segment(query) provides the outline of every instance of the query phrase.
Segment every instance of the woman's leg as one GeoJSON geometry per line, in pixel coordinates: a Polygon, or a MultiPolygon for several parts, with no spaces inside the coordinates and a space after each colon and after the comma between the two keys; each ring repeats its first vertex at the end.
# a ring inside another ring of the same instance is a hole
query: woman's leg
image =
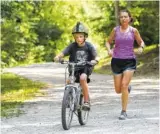
{"type": "Polygon", "coordinates": [[[127,71],[123,72],[123,76],[121,86],[121,90],[122,94],[121,98],[122,104],[122,110],[125,111],[126,111],[128,102],[128,87],[134,72],[133,70],[125,70],[127,71]]]}
{"type": "Polygon", "coordinates": [[[121,93],[121,88],[123,75],[121,74],[117,74],[119,75],[114,75],[114,84],[116,93],[119,94],[121,93]]]}

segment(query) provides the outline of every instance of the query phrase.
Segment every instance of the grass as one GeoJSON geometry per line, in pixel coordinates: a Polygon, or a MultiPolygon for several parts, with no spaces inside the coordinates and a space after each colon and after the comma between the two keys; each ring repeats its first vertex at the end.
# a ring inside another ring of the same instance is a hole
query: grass
{"type": "MultiPolygon", "coordinates": [[[[158,45],[153,45],[149,46],[146,46],[143,54],[141,55],[137,55],[137,69],[134,76],[139,77],[139,76],[150,77],[154,77],[158,78],[159,76],[159,47],[156,46],[158,45]]],[[[110,57],[106,57],[102,59],[101,59],[98,65],[95,66],[94,72],[96,73],[107,74],[111,75],[112,74],[110,65],[111,59],[110,57]]]]}
{"type": "Polygon", "coordinates": [[[152,46],[146,47],[143,55],[138,55],[137,58],[137,69],[135,75],[136,76],[152,77],[160,78],[159,77],[159,47],[158,49],[156,45],[154,45],[152,46]]]}
{"type": "Polygon", "coordinates": [[[39,91],[39,89],[44,87],[47,86],[43,83],[32,81],[28,79],[22,77],[11,73],[5,73],[1,74],[1,116],[4,117],[20,116],[18,115],[24,112],[19,108],[23,106],[25,100],[31,99],[37,95],[37,94],[42,95],[43,93],[39,91]]]}
{"type": "Polygon", "coordinates": [[[100,60],[98,64],[95,66],[94,71],[94,72],[102,74],[112,74],[110,65],[111,57],[107,57],[105,58],[100,60]]]}

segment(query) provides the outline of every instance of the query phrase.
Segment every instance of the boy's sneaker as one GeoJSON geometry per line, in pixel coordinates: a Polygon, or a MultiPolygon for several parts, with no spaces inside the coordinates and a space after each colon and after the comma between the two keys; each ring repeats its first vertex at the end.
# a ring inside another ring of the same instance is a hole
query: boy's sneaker
{"type": "Polygon", "coordinates": [[[90,110],[90,106],[89,102],[84,102],[82,109],[85,111],[89,111],[90,110]]]}
{"type": "Polygon", "coordinates": [[[130,84],[128,87],[128,93],[130,93],[132,88],[130,84]]]}
{"type": "Polygon", "coordinates": [[[127,115],[125,110],[124,112],[122,109],[120,116],[119,115],[119,120],[123,120],[127,119],[127,115]]]}

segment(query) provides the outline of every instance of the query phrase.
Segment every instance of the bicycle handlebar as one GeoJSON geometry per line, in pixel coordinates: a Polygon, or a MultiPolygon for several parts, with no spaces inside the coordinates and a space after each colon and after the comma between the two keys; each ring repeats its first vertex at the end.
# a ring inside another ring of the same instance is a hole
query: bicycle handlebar
{"type": "Polygon", "coordinates": [[[66,64],[75,66],[78,65],[76,66],[84,65],[82,66],[87,65],[94,66],[94,64],[89,61],[85,61],[74,63],[76,62],[64,61],[63,59],[59,62],[62,64],[66,64]]]}

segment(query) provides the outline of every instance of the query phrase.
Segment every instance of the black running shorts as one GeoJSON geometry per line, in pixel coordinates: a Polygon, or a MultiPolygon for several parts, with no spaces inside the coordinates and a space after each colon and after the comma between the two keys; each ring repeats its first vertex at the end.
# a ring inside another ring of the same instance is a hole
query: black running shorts
{"type": "Polygon", "coordinates": [[[113,74],[116,74],[114,75],[118,74],[122,74],[124,71],[129,70],[136,70],[136,59],[124,59],[112,58],[111,62],[111,66],[113,74]]]}

